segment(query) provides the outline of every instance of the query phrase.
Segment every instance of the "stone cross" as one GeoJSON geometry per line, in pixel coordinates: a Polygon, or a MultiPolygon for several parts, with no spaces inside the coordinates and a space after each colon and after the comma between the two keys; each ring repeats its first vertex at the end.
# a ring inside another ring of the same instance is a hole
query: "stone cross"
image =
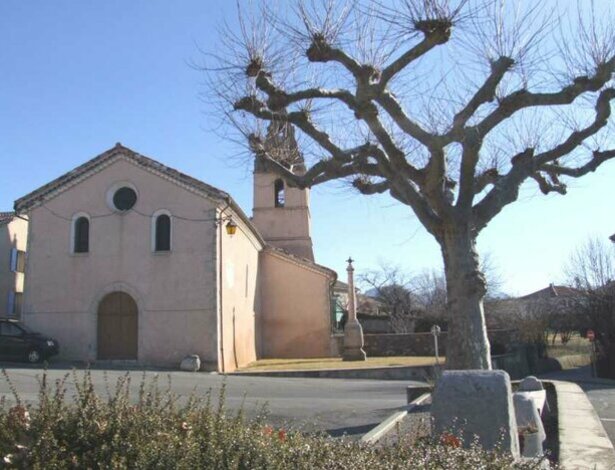
{"type": "Polygon", "coordinates": [[[348,311],[347,320],[344,328],[343,353],[343,361],[366,361],[366,354],[363,349],[364,341],[362,328],[357,319],[356,306],[356,295],[353,276],[354,270],[352,264],[354,260],[349,257],[347,270],[348,276],[348,311]]]}

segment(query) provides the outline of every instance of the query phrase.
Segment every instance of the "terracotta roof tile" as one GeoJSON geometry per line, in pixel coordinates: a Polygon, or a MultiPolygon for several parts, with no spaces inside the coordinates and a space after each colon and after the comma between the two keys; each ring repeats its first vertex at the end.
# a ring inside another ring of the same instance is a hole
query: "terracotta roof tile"
{"type": "Polygon", "coordinates": [[[535,299],[539,298],[560,297],[570,297],[575,296],[580,294],[582,292],[577,289],[567,286],[550,284],[549,286],[545,288],[526,295],[518,298],[521,299],[535,299]]]}

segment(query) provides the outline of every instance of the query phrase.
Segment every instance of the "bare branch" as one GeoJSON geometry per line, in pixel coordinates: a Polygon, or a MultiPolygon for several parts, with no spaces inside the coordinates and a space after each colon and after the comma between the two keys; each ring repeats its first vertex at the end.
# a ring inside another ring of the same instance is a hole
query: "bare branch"
{"type": "Polygon", "coordinates": [[[455,116],[453,120],[453,127],[449,134],[454,136],[464,126],[482,104],[493,101],[495,98],[496,89],[507,71],[511,68],[515,61],[508,57],[501,57],[491,64],[491,73],[484,83],[474,95],[465,107],[459,112],[455,116]]]}
{"type": "Polygon", "coordinates": [[[551,192],[556,192],[560,194],[565,195],[567,191],[566,189],[566,185],[555,181],[549,182],[543,175],[539,173],[531,174],[531,178],[535,180],[538,184],[541,191],[545,195],[551,192]]]}
{"type": "Polygon", "coordinates": [[[450,34],[450,30],[446,30],[435,34],[431,34],[427,36],[419,43],[407,51],[383,70],[378,85],[383,91],[391,79],[402,70],[414,61],[423,56],[436,46],[444,43],[447,41],[450,34]]]}
{"type": "Polygon", "coordinates": [[[363,177],[359,177],[353,181],[353,186],[362,194],[367,195],[380,194],[385,192],[390,189],[390,183],[387,181],[382,181],[374,183],[367,178],[363,177]]]}
{"type": "Polygon", "coordinates": [[[586,175],[587,173],[594,172],[601,164],[610,159],[615,158],[615,148],[614,150],[604,151],[597,151],[593,152],[593,158],[583,165],[575,168],[566,167],[555,164],[545,164],[540,166],[540,169],[555,175],[563,175],[577,178],[586,175]]]}
{"type": "Polygon", "coordinates": [[[490,168],[477,176],[475,181],[474,188],[476,194],[481,193],[487,186],[495,184],[501,176],[496,168],[490,168]]]}
{"type": "Polygon", "coordinates": [[[592,77],[579,77],[575,78],[572,84],[561,89],[560,91],[551,93],[533,93],[523,89],[517,91],[512,93],[501,100],[496,110],[491,113],[476,126],[479,135],[485,136],[494,128],[504,120],[520,110],[530,107],[554,106],[570,104],[577,98],[584,93],[589,92],[595,92],[599,90],[610,80],[615,72],[615,56],[608,61],[599,66],[592,77]]]}
{"type": "Polygon", "coordinates": [[[363,75],[363,68],[356,60],[342,50],[331,46],[324,37],[317,35],[313,38],[312,43],[305,53],[309,61],[326,63],[332,61],[338,62],[346,68],[354,77],[358,78],[363,75]]]}
{"type": "Polygon", "coordinates": [[[583,143],[585,139],[597,133],[602,128],[607,125],[611,112],[610,101],[615,99],[615,88],[607,88],[600,93],[595,106],[596,113],[594,121],[588,126],[583,129],[573,132],[569,136],[563,143],[548,151],[540,154],[536,156],[537,165],[541,165],[545,163],[553,161],[563,156],[568,154],[583,143]]]}
{"type": "Polygon", "coordinates": [[[488,224],[488,222],[500,212],[504,206],[516,200],[518,196],[520,184],[533,173],[533,163],[534,149],[530,148],[514,156],[512,160],[512,167],[506,175],[499,178],[494,186],[484,198],[474,206],[473,211],[474,226],[477,233],[488,224]]]}
{"type": "Polygon", "coordinates": [[[439,147],[441,142],[436,136],[426,131],[418,124],[410,119],[408,115],[404,111],[402,107],[392,94],[387,91],[382,91],[376,98],[377,102],[383,107],[395,122],[402,130],[427,147],[439,147]]]}

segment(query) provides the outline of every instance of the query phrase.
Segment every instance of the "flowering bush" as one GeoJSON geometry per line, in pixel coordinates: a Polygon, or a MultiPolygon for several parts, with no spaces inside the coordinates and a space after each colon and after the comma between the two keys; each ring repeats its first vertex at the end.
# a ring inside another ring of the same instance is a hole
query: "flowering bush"
{"type": "Polygon", "coordinates": [[[95,393],[90,376],[87,371],[82,378],[73,373],[76,391],[74,398],[67,397],[67,378],[50,385],[43,376],[36,406],[25,405],[14,390],[13,404],[2,398],[0,405],[0,468],[66,469],[87,468],[124,469],[323,469],[473,469],[538,468],[534,463],[515,464],[510,457],[484,451],[478,448],[462,449],[453,435],[443,442],[423,441],[410,445],[402,443],[384,447],[368,446],[355,442],[322,436],[304,435],[298,432],[274,428],[264,423],[264,418],[248,421],[240,414],[228,415],[224,407],[224,387],[220,392],[218,404],[213,406],[210,394],[200,397],[191,397],[182,405],[172,391],[160,392],[156,382],[141,382],[136,398],[130,394],[130,379],[128,375],[118,381],[109,397],[103,398],[95,393]]]}

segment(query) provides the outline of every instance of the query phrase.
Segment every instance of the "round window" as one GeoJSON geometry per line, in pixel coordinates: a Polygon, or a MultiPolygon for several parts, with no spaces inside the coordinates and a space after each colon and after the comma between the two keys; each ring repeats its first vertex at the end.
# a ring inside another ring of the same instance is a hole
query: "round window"
{"type": "Polygon", "coordinates": [[[122,211],[126,211],[131,209],[135,205],[137,198],[137,194],[132,188],[128,187],[122,187],[116,191],[113,196],[113,204],[117,210],[122,211]]]}

